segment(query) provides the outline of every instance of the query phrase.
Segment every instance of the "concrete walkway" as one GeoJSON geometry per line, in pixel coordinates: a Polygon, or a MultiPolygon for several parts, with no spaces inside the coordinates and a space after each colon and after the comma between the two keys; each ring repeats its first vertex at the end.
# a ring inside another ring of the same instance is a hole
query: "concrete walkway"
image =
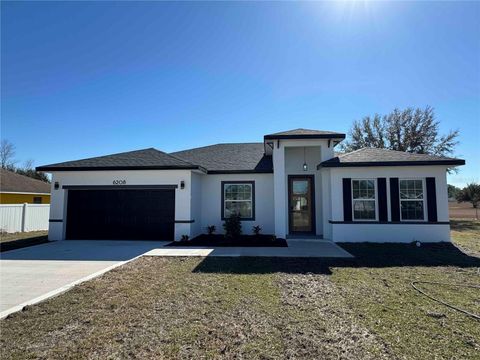
{"type": "Polygon", "coordinates": [[[100,275],[137,257],[153,249],[163,246],[169,242],[135,241],[58,241],[0,253],[0,319],[13,312],[21,310],[24,306],[36,303],[65,291],[77,284],[100,275]]]}
{"type": "Polygon", "coordinates": [[[144,255],[149,256],[208,256],[231,257],[247,256],[256,257],[301,257],[320,258],[324,257],[345,258],[352,258],[353,256],[342,248],[330,241],[326,240],[302,240],[297,239],[293,240],[287,240],[289,247],[169,247],[165,247],[151,250],[144,255]]]}

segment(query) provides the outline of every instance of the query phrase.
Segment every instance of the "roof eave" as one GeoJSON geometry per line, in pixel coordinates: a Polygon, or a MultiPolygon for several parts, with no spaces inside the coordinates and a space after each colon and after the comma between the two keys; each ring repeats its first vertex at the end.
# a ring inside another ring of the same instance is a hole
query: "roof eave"
{"type": "Polygon", "coordinates": [[[206,169],[200,166],[143,166],[102,166],[94,167],[86,166],[74,167],[52,166],[39,166],[41,167],[36,167],[36,171],[50,172],[61,171],[97,171],[120,170],[199,170],[206,173],[207,171],[206,169]]]}
{"type": "Polygon", "coordinates": [[[441,160],[419,161],[394,161],[372,162],[324,162],[317,165],[317,170],[323,167],[367,167],[390,166],[430,166],[434,165],[441,166],[458,166],[465,165],[465,160],[459,159],[454,159],[450,160],[441,160]]]}
{"type": "Polygon", "coordinates": [[[273,173],[273,169],[270,169],[266,170],[208,170],[207,174],[266,174],[273,173]]]}
{"type": "Polygon", "coordinates": [[[346,135],[342,134],[338,133],[340,134],[318,134],[314,135],[310,134],[285,135],[266,135],[264,136],[264,140],[287,139],[345,139],[346,135]]]}

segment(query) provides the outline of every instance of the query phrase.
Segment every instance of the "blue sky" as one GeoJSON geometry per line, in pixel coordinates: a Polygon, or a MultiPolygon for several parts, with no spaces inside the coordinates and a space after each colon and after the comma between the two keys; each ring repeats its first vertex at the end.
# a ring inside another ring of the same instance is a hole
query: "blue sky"
{"type": "Polygon", "coordinates": [[[449,177],[450,182],[459,185],[480,178],[479,140],[480,136],[480,2],[349,2],[335,1],[323,3],[270,3],[52,2],[1,2],[1,136],[16,144],[18,160],[34,159],[37,165],[150,147],[170,151],[222,142],[261,141],[264,134],[299,127],[347,132],[353,120],[370,114],[390,112],[393,108],[434,106],[443,131],[459,129],[461,133],[457,155],[468,161],[459,174],[449,177]]]}

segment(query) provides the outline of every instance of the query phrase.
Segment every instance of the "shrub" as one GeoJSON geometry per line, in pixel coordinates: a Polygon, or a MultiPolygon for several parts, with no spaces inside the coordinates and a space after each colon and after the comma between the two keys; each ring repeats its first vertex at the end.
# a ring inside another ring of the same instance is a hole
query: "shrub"
{"type": "Polygon", "coordinates": [[[182,235],[181,237],[181,241],[188,241],[189,240],[189,236],[187,235],[182,235]]]}
{"type": "Polygon", "coordinates": [[[257,226],[253,226],[252,230],[255,235],[258,236],[260,233],[262,229],[260,226],[256,225],[257,226]]]}
{"type": "Polygon", "coordinates": [[[208,235],[210,235],[214,234],[216,230],[216,226],[214,225],[209,225],[211,226],[207,226],[207,231],[208,235]]]}
{"type": "Polygon", "coordinates": [[[231,215],[230,216],[230,217],[225,220],[223,225],[225,232],[225,237],[232,239],[234,239],[238,238],[241,234],[242,230],[241,229],[241,224],[240,215],[235,213],[231,215]]]}

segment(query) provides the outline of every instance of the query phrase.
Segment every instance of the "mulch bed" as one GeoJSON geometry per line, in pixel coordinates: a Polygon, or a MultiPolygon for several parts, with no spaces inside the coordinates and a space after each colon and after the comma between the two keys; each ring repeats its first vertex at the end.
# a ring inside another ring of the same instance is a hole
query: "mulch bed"
{"type": "Polygon", "coordinates": [[[230,239],[220,234],[214,234],[210,235],[206,234],[202,234],[190,240],[184,241],[175,241],[165,246],[198,246],[221,247],[288,247],[286,240],[281,238],[276,238],[272,235],[266,235],[262,234],[258,235],[242,235],[235,239],[230,239]]]}

